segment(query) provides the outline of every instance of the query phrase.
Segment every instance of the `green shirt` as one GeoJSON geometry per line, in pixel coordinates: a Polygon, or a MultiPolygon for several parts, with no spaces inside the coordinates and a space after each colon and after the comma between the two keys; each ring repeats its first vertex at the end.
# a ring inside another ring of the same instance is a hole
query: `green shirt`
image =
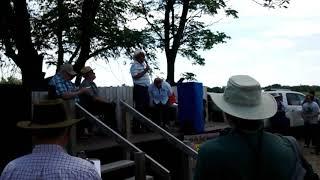
{"type": "Polygon", "coordinates": [[[266,132],[263,132],[262,137],[261,149],[260,153],[257,153],[258,141],[259,137],[258,133],[240,133],[233,130],[228,134],[206,142],[200,148],[195,173],[194,180],[257,180],[255,179],[264,180],[290,180],[294,170],[296,158],[290,142],[286,138],[266,132]],[[258,162],[256,154],[261,154],[258,162]],[[257,173],[259,168],[261,173],[257,173]]]}

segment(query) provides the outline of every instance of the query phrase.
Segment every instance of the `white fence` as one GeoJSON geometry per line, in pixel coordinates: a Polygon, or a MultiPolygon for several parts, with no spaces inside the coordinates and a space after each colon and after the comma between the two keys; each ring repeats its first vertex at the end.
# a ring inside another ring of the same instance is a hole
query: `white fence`
{"type": "MultiPolygon", "coordinates": [[[[127,86],[120,86],[116,87],[99,87],[100,94],[107,99],[108,102],[115,102],[116,104],[116,116],[117,122],[118,127],[121,127],[121,123],[120,125],[121,119],[121,112],[120,105],[119,101],[122,100],[126,102],[128,104],[132,106],[133,106],[133,87],[127,86]]],[[[207,101],[207,87],[203,87],[203,99],[207,101]]],[[[208,103],[206,103],[205,107],[206,113],[207,115],[205,120],[208,121],[208,103]]],[[[172,87],[174,93],[175,93],[178,102],[178,98],[177,87],[175,86],[176,87],[172,87]]]]}
{"type": "MultiPolygon", "coordinates": [[[[101,96],[105,97],[108,102],[112,102],[116,103],[116,115],[117,125],[118,127],[122,127],[121,121],[121,117],[120,100],[124,101],[131,106],[133,106],[133,87],[129,86],[120,86],[116,87],[99,87],[99,91],[101,96]]],[[[32,93],[32,102],[36,102],[42,99],[46,99],[47,97],[47,92],[41,92],[37,91],[32,93]]],[[[203,100],[204,98],[207,102],[207,88],[205,86],[203,89],[203,100]]],[[[207,115],[205,120],[208,121],[208,103],[206,103],[205,109],[207,115]]],[[[176,87],[172,87],[175,94],[178,102],[178,96],[177,89],[176,87]]]]}

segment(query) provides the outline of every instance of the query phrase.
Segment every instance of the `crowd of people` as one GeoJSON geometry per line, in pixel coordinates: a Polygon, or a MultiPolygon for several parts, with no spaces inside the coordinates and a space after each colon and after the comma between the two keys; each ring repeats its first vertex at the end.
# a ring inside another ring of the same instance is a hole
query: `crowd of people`
{"type": "MultiPolygon", "coordinates": [[[[231,127],[220,136],[204,143],[200,148],[194,173],[194,180],[205,180],[209,179],[222,180],[258,180],[270,179],[277,180],[294,180],[303,179],[307,177],[313,180],[319,179],[305,159],[295,138],[265,131],[263,120],[269,118],[284,118],[285,107],[278,96],[273,97],[268,94],[262,92],[259,82],[247,75],[237,75],[229,78],[224,93],[209,93],[213,101],[223,112],[224,119],[231,127]]],[[[33,115],[31,120],[17,122],[17,126],[30,131],[32,135],[34,146],[32,153],[16,159],[8,163],[1,175],[0,180],[19,179],[83,179],[90,180],[101,179],[100,174],[90,161],[69,155],[64,149],[68,144],[71,125],[81,122],[82,118],[73,118],[66,111],[63,99],[72,99],[82,104],[93,114],[101,114],[105,123],[116,129],[116,124],[109,119],[114,118],[114,111],[108,111],[112,105],[105,100],[99,93],[98,88],[94,81],[96,77],[93,69],[88,66],[81,68],[81,74],[84,78],[78,89],[71,81],[76,74],[70,64],[64,64],[48,84],[51,88],[50,96],[56,99],[33,104],[33,115]]],[[[135,109],[144,115],[150,117],[155,123],[164,128],[168,125],[168,115],[173,93],[170,84],[158,77],[151,82],[149,74],[150,67],[145,59],[145,53],[140,49],[135,51],[132,65],[130,69],[133,81],[133,97],[135,109]]],[[[315,96],[314,91],[310,91],[302,105],[302,116],[305,122],[305,147],[309,149],[311,142],[315,147],[314,153],[319,154],[319,101],[315,96]]],[[[138,123],[137,127],[142,126],[138,123]]]]}

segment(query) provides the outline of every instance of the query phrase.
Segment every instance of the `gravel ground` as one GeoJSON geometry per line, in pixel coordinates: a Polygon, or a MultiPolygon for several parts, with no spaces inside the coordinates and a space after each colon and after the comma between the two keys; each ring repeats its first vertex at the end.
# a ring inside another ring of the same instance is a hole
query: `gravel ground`
{"type": "MultiPolygon", "coordinates": [[[[311,152],[314,152],[314,148],[303,148],[303,153],[305,157],[308,161],[313,167],[314,171],[320,176],[320,155],[311,154],[311,152]]],[[[299,142],[301,146],[302,148],[303,146],[304,145],[303,140],[299,140],[299,142]]]]}

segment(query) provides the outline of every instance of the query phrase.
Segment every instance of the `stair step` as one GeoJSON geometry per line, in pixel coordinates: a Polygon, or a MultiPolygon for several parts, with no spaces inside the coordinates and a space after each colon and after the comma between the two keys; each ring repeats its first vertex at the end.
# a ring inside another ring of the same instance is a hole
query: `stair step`
{"type": "MultiPolygon", "coordinates": [[[[147,175],[146,176],[146,180],[154,180],[153,176],[147,175]]],[[[127,178],[124,180],[135,180],[135,177],[129,177],[131,178],[127,178]]]]}
{"type": "Polygon", "coordinates": [[[126,168],[134,165],[135,163],[134,161],[128,160],[121,160],[114,162],[101,165],[101,174],[107,173],[119,170],[120,169],[126,168]]]}

